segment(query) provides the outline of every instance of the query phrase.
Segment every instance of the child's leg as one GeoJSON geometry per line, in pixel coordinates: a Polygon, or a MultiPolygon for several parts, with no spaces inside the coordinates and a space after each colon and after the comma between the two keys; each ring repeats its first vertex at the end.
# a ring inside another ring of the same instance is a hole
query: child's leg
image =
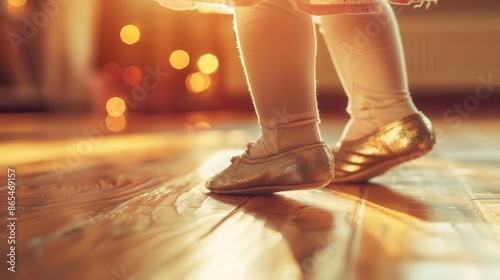
{"type": "Polygon", "coordinates": [[[292,147],[321,141],[318,126],[319,121],[315,91],[315,53],[316,49],[315,36],[312,20],[310,16],[296,11],[288,0],[265,0],[256,5],[249,7],[240,7],[235,9],[235,28],[237,32],[238,41],[247,79],[261,127],[261,135],[250,151],[251,157],[264,157],[292,147]]]}
{"type": "Polygon", "coordinates": [[[351,118],[344,131],[341,140],[354,140],[369,134],[379,127],[396,120],[414,113],[417,111],[412,101],[408,88],[404,57],[397,23],[391,7],[386,1],[383,1],[383,13],[374,15],[338,15],[321,17],[321,26],[331,55],[342,82],[344,88],[349,98],[348,112],[351,118]]]}

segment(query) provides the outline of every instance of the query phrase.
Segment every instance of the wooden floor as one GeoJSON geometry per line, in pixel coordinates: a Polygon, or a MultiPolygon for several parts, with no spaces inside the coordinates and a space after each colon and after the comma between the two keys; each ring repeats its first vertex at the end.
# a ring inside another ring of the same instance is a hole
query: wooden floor
{"type": "MultiPolygon", "coordinates": [[[[257,134],[250,115],[220,113],[174,116],[129,117],[126,133],[115,135],[99,127],[99,116],[85,118],[60,116],[0,115],[0,165],[1,169],[0,198],[0,279],[96,280],[189,279],[427,279],[431,280],[500,279],[500,126],[497,119],[484,117],[464,120],[460,125],[445,123],[439,116],[432,118],[437,128],[439,145],[429,156],[400,166],[366,184],[352,185],[332,185],[322,190],[292,192],[266,196],[225,196],[206,193],[204,180],[228,164],[230,156],[241,151],[247,140],[257,134]],[[16,273],[8,271],[7,257],[9,232],[7,226],[7,166],[16,170],[16,273]]],[[[323,135],[330,144],[338,137],[343,122],[326,116],[322,125],[323,135]]]]}

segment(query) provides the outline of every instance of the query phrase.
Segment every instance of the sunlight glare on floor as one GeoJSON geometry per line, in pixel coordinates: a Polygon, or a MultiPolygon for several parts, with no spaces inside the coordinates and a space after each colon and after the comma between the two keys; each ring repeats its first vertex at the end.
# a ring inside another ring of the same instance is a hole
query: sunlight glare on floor
{"type": "Polygon", "coordinates": [[[238,155],[243,153],[243,150],[239,149],[224,149],[213,154],[207,157],[203,163],[198,169],[198,173],[201,177],[201,178],[205,180],[211,177],[217,173],[221,171],[230,165],[230,161],[231,157],[238,155]]]}

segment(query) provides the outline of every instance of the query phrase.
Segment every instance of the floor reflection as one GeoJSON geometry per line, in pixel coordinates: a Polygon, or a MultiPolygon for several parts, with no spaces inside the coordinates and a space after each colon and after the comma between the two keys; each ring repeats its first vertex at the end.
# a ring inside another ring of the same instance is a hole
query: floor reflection
{"type": "MultiPolygon", "coordinates": [[[[209,194],[205,187],[206,179],[227,166],[231,157],[242,153],[242,149],[230,149],[226,147],[243,147],[255,127],[238,120],[222,125],[210,119],[211,130],[199,129],[188,135],[182,129],[164,134],[157,119],[154,133],[144,133],[142,125],[152,122],[130,122],[127,129],[136,129],[133,133],[108,136],[59,180],[52,169],[54,161],[66,165],[67,148],[77,150],[79,143],[87,143],[79,127],[68,132],[61,129],[68,125],[66,121],[58,125],[40,119],[36,128],[29,126],[2,127],[16,135],[7,137],[0,147],[0,154],[11,160],[19,175],[16,199],[18,208],[17,257],[20,264],[14,278],[4,270],[0,270],[0,279],[27,280],[50,279],[78,280],[141,279],[353,279],[455,279],[459,280],[500,279],[500,216],[498,179],[493,158],[499,158],[499,144],[493,141],[481,141],[482,150],[490,154],[489,160],[484,161],[470,152],[461,152],[457,160],[442,146],[433,154],[418,161],[403,165],[365,184],[332,185],[320,190],[287,192],[265,196],[226,196],[209,194]]],[[[467,141],[458,130],[448,137],[447,147],[477,147],[479,138],[492,138],[484,130],[469,125],[469,131],[475,131],[474,144],[467,141]]],[[[7,201],[6,186],[0,188],[0,201],[7,201]]],[[[4,226],[0,231],[0,243],[7,234],[4,226]]],[[[6,220],[6,209],[0,209],[0,218],[6,220]]],[[[496,122],[486,124],[494,134],[496,122]]],[[[0,254],[6,256],[6,246],[0,246],[0,254]]]]}

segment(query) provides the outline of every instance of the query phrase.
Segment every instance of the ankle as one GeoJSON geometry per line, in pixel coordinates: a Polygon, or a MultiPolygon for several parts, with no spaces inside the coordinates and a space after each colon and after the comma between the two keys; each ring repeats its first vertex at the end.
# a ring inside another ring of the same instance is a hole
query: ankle
{"type": "Polygon", "coordinates": [[[291,148],[322,141],[317,123],[311,123],[292,127],[270,128],[261,128],[261,136],[256,140],[249,153],[250,156],[257,158],[270,156],[291,148]]]}
{"type": "Polygon", "coordinates": [[[394,106],[382,108],[370,108],[363,112],[354,112],[351,114],[351,118],[345,127],[342,135],[340,141],[346,141],[357,140],[371,134],[377,129],[387,124],[410,115],[417,113],[418,111],[411,101],[395,104],[394,106]]]}

